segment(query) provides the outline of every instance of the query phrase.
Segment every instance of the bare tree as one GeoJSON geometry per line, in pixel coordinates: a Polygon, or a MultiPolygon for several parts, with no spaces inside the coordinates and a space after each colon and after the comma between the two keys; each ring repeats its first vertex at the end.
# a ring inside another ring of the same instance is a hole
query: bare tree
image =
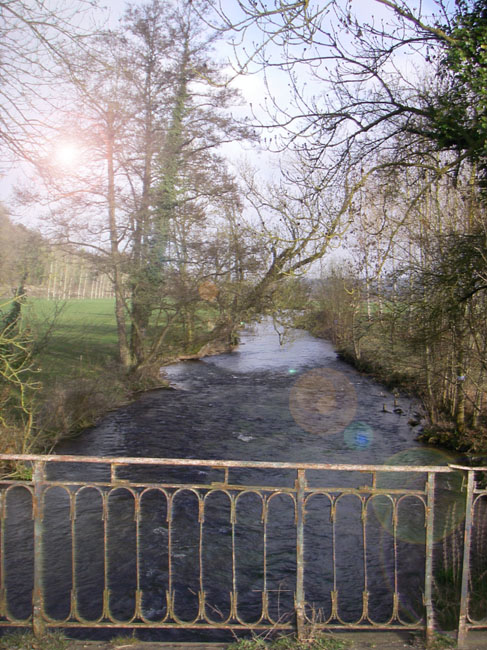
{"type": "Polygon", "coordinates": [[[235,122],[228,109],[239,98],[223,83],[222,66],[213,61],[212,48],[214,39],[193,9],[196,3],[169,4],[154,0],[137,8],[129,8],[119,30],[97,37],[88,56],[70,61],[66,73],[73,89],[74,102],[65,107],[65,132],[85,151],[77,165],[62,167],[46,156],[38,162],[38,169],[50,190],[46,200],[51,213],[49,219],[52,234],[68,244],[94,248],[105,258],[115,289],[120,359],[127,368],[141,370],[156,358],[161,338],[157,318],[167,297],[172,296],[170,286],[176,267],[182,268],[184,239],[195,238],[182,231],[205,221],[225,195],[236,193],[235,185],[218,150],[223,143],[252,136],[248,128],[235,122]]]}
{"type": "Polygon", "coordinates": [[[297,149],[307,156],[310,166],[328,174],[346,161],[369,167],[375,164],[377,151],[391,154],[390,165],[431,164],[427,155],[446,150],[452,155],[443,160],[442,175],[456,169],[466,160],[479,160],[479,171],[485,166],[486,114],[484,43],[485,4],[483,0],[458,2],[453,9],[445,0],[435,0],[432,4],[420,3],[414,9],[405,0],[375,0],[364,15],[361,3],[350,0],[276,2],[272,7],[247,0],[239,0],[240,17],[226,15],[224,3],[214,0],[213,7],[223,29],[233,33],[238,72],[266,71],[268,92],[265,107],[268,118],[261,118],[262,127],[280,127],[281,145],[297,149]],[[284,105],[272,83],[275,70],[287,73],[292,100],[284,105]],[[251,37],[257,26],[262,38],[251,37]],[[398,138],[406,138],[401,148],[396,147],[398,138]]]}

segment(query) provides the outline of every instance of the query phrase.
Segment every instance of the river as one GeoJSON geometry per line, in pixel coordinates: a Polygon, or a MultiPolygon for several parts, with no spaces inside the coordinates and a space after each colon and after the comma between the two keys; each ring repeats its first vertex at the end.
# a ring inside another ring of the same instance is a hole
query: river
{"type": "Polygon", "coordinates": [[[185,458],[314,462],[383,463],[397,453],[411,450],[411,463],[421,447],[415,440],[415,430],[408,422],[416,419],[417,404],[406,397],[394,398],[392,393],[339,359],[332,345],[305,332],[294,330],[282,346],[271,321],[264,321],[255,327],[244,330],[239,348],[233,352],[197,361],[188,361],[165,367],[164,371],[176,390],[149,391],[134,403],[111,414],[81,436],[59,446],[57,452],[105,456],[136,456],[185,458]]]}
{"type": "MultiPolygon", "coordinates": [[[[173,388],[145,393],[135,402],[111,413],[77,438],[63,442],[56,450],[57,454],[328,463],[393,464],[440,464],[449,461],[443,453],[420,446],[415,440],[418,419],[416,403],[407,397],[395,395],[339,359],[331,344],[296,329],[283,341],[269,319],[244,330],[238,350],[202,360],[181,362],[163,369],[173,388]]],[[[366,561],[357,525],[340,519],[351,513],[360,521],[360,509],[345,497],[338,517],[347,533],[336,549],[336,578],[330,578],[330,541],[336,532],[331,530],[329,503],[318,495],[308,506],[306,529],[306,596],[321,611],[330,610],[333,588],[340,589],[340,616],[349,622],[361,617],[364,571],[370,574],[370,612],[375,620],[388,620],[393,603],[394,581],[400,577],[402,595],[401,610],[407,621],[422,616],[421,595],[425,553],[416,539],[398,539],[395,557],[383,507],[374,515],[375,529],[369,531],[366,561]]],[[[71,545],[68,498],[52,490],[45,502],[45,524],[52,531],[45,540],[46,610],[54,618],[68,617],[70,592],[76,579],[78,603],[82,617],[95,621],[103,610],[104,584],[103,530],[99,494],[89,489],[79,496],[80,510],[75,521],[76,546],[71,545]],[[74,579],[70,570],[73,549],[79,566],[74,579]]],[[[140,579],[145,617],[156,622],[165,616],[164,596],[167,585],[167,553],[171,556],[178,616],[188,621],[198,613],[198,500],[190,491],[175,505],[170,550],[164,500],[160,493],[148,494],[142,506],[140,579]]],[[[258,620],[260,604],[254,593],[269,592],[269,610],[275,619],[293,614],[295,569],[294,505],[283,501],[268,518],[268,563],[263,572],[259,556],[263,545],[259,499],[248,496],[237,516],[246,524],[233,535],[243,557],[238,581],[242,594],[239,604],[248,620],[258,620]]],[[[135,603],[134,514],[130,496],[117,494],[111,503],[109,534],[118,540],[106,552],[110,569],[107,579],[113,596],[112,610],[118,619],[130,620],[135,603]]],[[[23,494],[9,504],[4,548],[8,562],[5,581],[10,609],[19,617],[28,616],[32,584],[32,542],[24,531],[31,530],[31,516],[23,494]]],[[[221,503],[223,514],[216,514],[213,523],[205,519],[204,561],[213,578],[204,585],[211,609],[224,619],[228,615],[231,586],[231,529],[227,504],[221,503]]],[[[49,468],[51,478],[73,477],[72,469],[49,468]]],[[[168,632],[155,631],[150,638],[168,639],[168,632]]],[[[267,486],[280,477],[269,472],[264,479],[267,486]]],[[[187,639],[216,638],[199,632],[196,637],[176,637],[187,639]]],[[[213,509],[218,510],[218,494],[213,509]]]]}

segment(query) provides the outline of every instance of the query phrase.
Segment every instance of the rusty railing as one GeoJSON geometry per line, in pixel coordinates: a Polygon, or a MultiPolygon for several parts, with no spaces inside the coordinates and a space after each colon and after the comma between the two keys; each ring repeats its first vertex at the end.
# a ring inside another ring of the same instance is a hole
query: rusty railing
{"type": "Polygon", "coordinates": [[[486,616],[471,599],[477,585],[472,569],[486,531],[484,469],[453,466],[393,466],[138,458],[107,458],[68,456],[0,455],[2,465],[18,463],[32,471],[30,480],[2,479],[0,488],[0,626],[32,626],[39,635],[45,627],[176,628],[237,630],[297,630],[298,637],[305,638],[310,626],[325,629],[420,629],[431,639],[437,614],[433,565],[435,554],[445,548],[445,539],[458,539],[461,590],[458,607],[458,643],[464,646],[469,629],[487,627],[486,616]]]}

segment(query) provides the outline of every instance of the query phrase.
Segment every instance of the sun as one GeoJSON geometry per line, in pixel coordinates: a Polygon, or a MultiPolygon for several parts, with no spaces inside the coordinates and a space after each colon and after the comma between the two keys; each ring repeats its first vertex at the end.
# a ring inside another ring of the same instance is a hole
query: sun
{"type": "Polygon", "coordinates": [[[54,151],[54,157],[56,164],[66,167],[73,167],[78,163],[81,156],[81,151],[76,142],[66,140],[56,144],[54,151]]]}

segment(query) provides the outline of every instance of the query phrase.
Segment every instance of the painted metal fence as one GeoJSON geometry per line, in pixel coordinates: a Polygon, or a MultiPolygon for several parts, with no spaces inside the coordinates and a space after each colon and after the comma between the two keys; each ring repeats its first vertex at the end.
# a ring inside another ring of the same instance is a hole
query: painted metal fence
{"type": "Polygon", "coordinates": [[[487,608],[482,589],[485,560],[482,550],[487,531],[485,469],[450,466],[400,466],[278,463],[207,460],[18,455],[0,455],[2,466],[15,463],[33,471],[31,480],[4,479],[0,483],[0,626],[32,626],[38,634],[46,627],[175,628],[241,630],[294,630],[303,639],[310,629],[420,629],[432,637],[438,615],[434,569],[440,557],[459,566],[458,643],[464,646],[468,629],[487,627],[487,608]]]}

